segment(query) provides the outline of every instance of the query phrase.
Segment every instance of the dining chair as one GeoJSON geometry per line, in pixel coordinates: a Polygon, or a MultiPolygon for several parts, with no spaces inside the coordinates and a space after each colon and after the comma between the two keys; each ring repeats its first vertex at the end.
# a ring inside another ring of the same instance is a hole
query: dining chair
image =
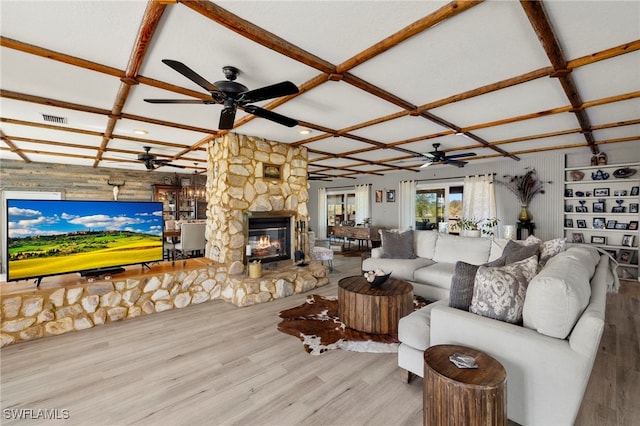
{"type": "Polygon", "coordinates": [[[184,259],[197,252],[202,253],[204,252],[206,243],[205,234],[206,223],[184,223],[181,225],[180,242],[175,244],[175,250],[177,255],[184,259]]]}

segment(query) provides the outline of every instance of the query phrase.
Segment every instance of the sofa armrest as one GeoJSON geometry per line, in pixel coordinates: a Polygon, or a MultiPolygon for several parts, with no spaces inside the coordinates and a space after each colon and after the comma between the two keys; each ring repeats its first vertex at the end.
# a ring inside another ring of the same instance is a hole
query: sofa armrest
{"type": "Polygon", "coordinates": [[[592,360],[580,353],[572,350],[568,341],[543,335],[533,330],[481,316],[446,306],[435,306],[431,313],[431,345],[444,344],[455,344],[467,346],[486,352],[501,362],[507,371],[508,389],[508,412],[509,418],[521,424],[572,424],[579,410],[583,395],[591,372],[592,360]]]}

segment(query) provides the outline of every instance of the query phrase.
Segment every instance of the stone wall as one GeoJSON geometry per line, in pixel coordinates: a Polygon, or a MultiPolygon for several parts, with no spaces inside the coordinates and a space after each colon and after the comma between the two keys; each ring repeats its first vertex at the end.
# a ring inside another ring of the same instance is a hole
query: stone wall
{"type": "Polygon", "coordinates": [[[174,309],[178,309],[212,300],[223,300],[239,306],[246,306],[265,302],[303,292],[328,284],[327,268],[319,263],[312,263],[303,269],[290,263],[275,270],[265,272],[261,278],[252,279],[243,274],[237,275],[230,274],[226,266],[217,264],[172,272],[152,273],[130,278],[78,283],[50,289],[41,289],[2,295],[0,338],[0,347],[41,337],[58,335],[77,330],[87,329],[103,324],[174,309]]]}
{"type": "MultiPolygon", "coordinates": [[[[303,147],[297,147],[253,137],[230,133],[210,143],[208,151],[209,159],[207,186],[208,212],[207,231],[207,257],[214,260],[231,266],[233,272],[238,272],[242,268],[245,251],[244,212],[268,212],[289,211],[293,212],[295,221],[309,221],[307,206],[308,200],[308,189],[307,168],[308,164],[307,149],[303,147]],[[281,175],[279,179],[265,177],[264,164],[271,164],[280,167],[281,175]]],[[[308,254],[308,246],[302,250],[308,254]]]]}

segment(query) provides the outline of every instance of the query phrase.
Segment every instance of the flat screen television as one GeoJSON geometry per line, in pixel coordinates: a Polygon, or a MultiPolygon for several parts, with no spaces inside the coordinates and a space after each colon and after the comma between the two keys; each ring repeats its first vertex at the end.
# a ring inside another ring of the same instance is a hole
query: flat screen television
{"type": "Polygon", "coordinates": [[[77,272],[85,276],[117,271],[124,265],[143,264],[163,260],[163,222],[161,202],[63,200],[38,200],[8,199],[7,204],[7,281],[36,278],[39,285],[41,277],[77,272]]]}

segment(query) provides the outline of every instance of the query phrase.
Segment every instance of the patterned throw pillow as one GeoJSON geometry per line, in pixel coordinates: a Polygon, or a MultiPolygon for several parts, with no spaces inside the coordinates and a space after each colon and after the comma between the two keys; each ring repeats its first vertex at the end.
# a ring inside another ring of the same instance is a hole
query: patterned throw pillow
{"type": "Polygon", "coordinates": [[[409,230],[402,232],[382,230],[380,233],[381,235],[381,244],[383,251],[382,258],[400,259],[415,259],[413,239],[413,230],[409,230]]]}
{"type": "Polygon", "coordinates": [[[501,267],[489,267],[481,266],[478,270],[476,275],[472,300],[469,311],[479,315],[511,323],[521,323],[526,290],[529,282],[536,274],[538,262],[537,256],[532,256],[524,260],[501,267]]]}
{"type": "Polygon", "coordinates": [[[565,251],[566,247],[566,238],[559,238],[543,242],[540,248],[540,258],[539,262],[541,268],[545,265],[549,259],[558,254],[565,251]]]}
{"type": "Polygon", "coordinates": [[[538,245],[539,246],[542,242],[542,240],[532,235],[529,235],[525,240],[521,242],[521,245],[528,246],[534,245],[538,245]]]}
{"type": "Polygon", "coordinates": [[[504,266],[504,257],[500,257],[494,261],[480,265],[475,265],[460,261],[456,262],[450,288],[449,302],[449,306],[458,309],[469,311],[472,300],[476,274],[480,266],[494,267],[497,266],[504,266]]]}

